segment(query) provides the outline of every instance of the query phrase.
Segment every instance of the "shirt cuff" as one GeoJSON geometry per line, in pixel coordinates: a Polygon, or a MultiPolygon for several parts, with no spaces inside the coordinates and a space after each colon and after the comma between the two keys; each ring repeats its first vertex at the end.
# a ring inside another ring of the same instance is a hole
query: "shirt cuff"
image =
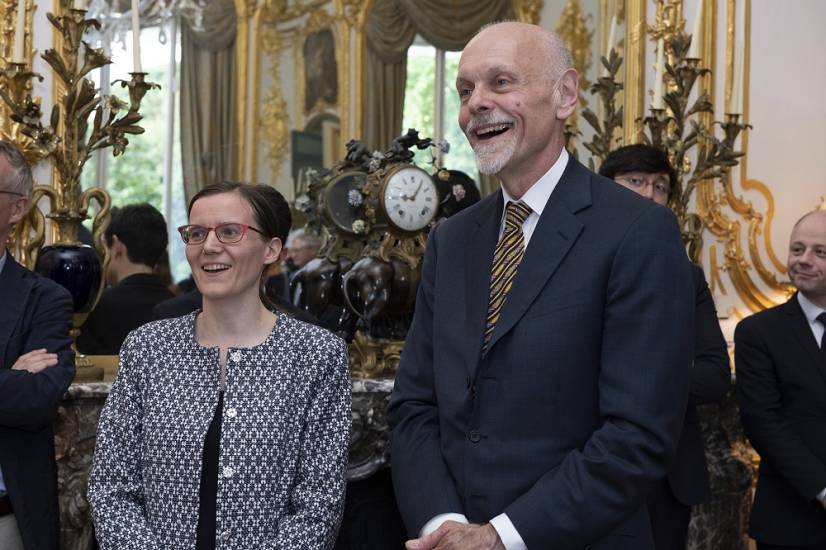
{"type": "Polygon", "coordinates": [[[506,514],[502,513],[489,521],[496,531],[506,550],[527,550],[527,547],[513,524],[506,514]]]}
{"type": "Polygon", "coordinates": [[[824,488],[816,497],[819,502],[823,505],[826,506],[826,488],[824,488]]]}
{"type": "Polygon", "coordinates": [[[464,514],[456,513],[443,513],[434,517],[424,525],[419,534],[419,538],[426,536],[438,529],[445,521],[454,521],[459,523],[468,524],[469,522],[464,514]]]}

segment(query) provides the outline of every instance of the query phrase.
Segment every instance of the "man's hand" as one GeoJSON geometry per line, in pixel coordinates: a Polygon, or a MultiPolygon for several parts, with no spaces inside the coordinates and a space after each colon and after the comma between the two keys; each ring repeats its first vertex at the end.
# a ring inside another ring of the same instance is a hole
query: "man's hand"
{"type": "Polygon", "coordinates": [[[405,546],[407,550],[505,550],[496,530],[489,524],[482,525],[474,524],[465,524],[452,521],[446,521],[435,531],[421,538],[407,541],[405,546]]]}
{"type": "Polygon", "coordinates": [[[25,370],[33,374],[37,374],[47,368],[58,364],[58,358],[57,354],[47,352],[46,348],[40,348],[29,352],[20,356],[12,367],[12,370],[25,370]]]}

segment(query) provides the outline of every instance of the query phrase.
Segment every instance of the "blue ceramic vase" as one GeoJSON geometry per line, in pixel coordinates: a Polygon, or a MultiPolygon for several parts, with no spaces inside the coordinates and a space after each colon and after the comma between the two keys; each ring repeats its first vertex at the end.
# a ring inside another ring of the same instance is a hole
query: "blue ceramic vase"
{"type": "Polygon", "coordinates": [[[88,245],[78,244],[57,244],[44,247],[40,250],[34,270],[41,275],[48,278],[66,288],[71,294],[73,301],[75,314],[89,313],[92,308],[102,281],[102,268],[100,260],[94,249],[88,245]]]}

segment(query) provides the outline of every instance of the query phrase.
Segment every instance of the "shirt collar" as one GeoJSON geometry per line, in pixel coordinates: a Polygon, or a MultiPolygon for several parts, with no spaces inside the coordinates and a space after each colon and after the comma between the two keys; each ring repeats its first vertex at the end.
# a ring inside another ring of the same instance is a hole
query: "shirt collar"
{"type": "Polygon", "coordinates": [[[5,250],[3,250],[3,254],[0,258],[0,273],[2,273],[4,267],[6,262],[7,254],[5,250]]]}
{"type": "MultiPolygon", "coordinates": [[[[531,209],[535,213],[540,217],[548,200],[558,183],[568,163],[569,155],[563,147],[557,160],[547,172],[535,183],[530,187],[520,200],[526,203],[531,209]]],[[[503,187],[501,187],[505,206],[506,204],[517,200],[512,198],[503,187]]]]}
{"type": "Polygon", "coordinates": [[[810,325],[813,324],[821,313],[826,312],[823,308],[814,303],[805,296],[802,292],[798,292],[797,295],[798,301],[810,325]]]}

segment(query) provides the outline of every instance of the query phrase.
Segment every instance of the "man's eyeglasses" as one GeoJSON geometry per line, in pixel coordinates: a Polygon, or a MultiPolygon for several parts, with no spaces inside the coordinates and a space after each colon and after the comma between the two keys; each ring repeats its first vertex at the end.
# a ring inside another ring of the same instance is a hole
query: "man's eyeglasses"
{"type": "Polygon", "coordinates": [[[198,225],[184,225],[177,228],[185,244],[200,244],[205,241],[210,231],[214,231],[215,235],[219,242],[226,244],[233,244],[239,242],[244,236],[248,230],[252,230],[264,236],[262,231],[246,224],[234,223],[224,223],[214,227],[206,227],[198,225]]]}
{"type": "Polygon", "coordinates": [[[653,188],[655,193],[668,197],[670,193],[670,185],[668,181],[661,177],[646,177],[634,176],[628,177],[622,176],[618,176],[614,178],[618,182],[626,184],[635,189],[642,190],[649,186],[653,188]]]}

